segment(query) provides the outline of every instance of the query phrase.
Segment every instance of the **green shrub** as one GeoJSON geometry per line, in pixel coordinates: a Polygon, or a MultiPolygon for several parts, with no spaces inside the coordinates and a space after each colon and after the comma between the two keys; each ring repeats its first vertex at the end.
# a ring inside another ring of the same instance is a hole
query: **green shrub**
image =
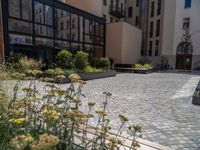
{"type": "Polygon", "coordinates": [[[25,73],[29,70],[41,70],[42,65],[39,61],[32,58],[28,58],[27,56],[24,56],[20,58],[19,61],[19,66],[18,67],[20,68],[18,68],[20,72],[25,73]]]}
{"type": "Polygon", "coordinates": [[[142,69],[143,65],[141,64],[135,64],[134,68],[138,69],[142,69]]]}
{"type": "Polygon", "coordinates": [[[21,59],[24,55],[20,53],[18,53],[11,51],[9,55],[6,59],[6,66],[9,70],[10,68],[12,72],[13,71],[18,68],[19,68],[19,63],[20,57],[21,59]]]}
{"type": "Polygon", "coordinates": [[[153,65],[151,64],[144,64],[143,66],[144,68],[150,70],[148,69],[153,69],[153,65]]]}
{"type": "Polygon", "coordinates": [[[100,59],[98,58],[94,58],[96,57],[92,58],[90,61],[90,64],[91,66],[96,68],[100,68],[100,59]]]}
{"type": "Polygon", "coordinates": [[[83,70],[87,67],[88,63],[88,58],[89,56],[86,52],[80,51],[78,53],[77,51],[75,62],[75,67],[78,69],[83,70]]]}
{"type": "Polygon", "coordinates": [[[105,70],[108,70],[109,69],[111,64],[109,59],[107,58],[100,58],[100,66],[99,67],[105,70]]]}
{"type": "Polygon", "coordinates": [[[87,66],[84,71],[84,72],[88,73],[92,73],[95,72],[95,68],[91,67],[92,66],[87,66]]]}
{"type": "Polygon", "coordinates": [[[69,68],[73,66],[73,57],[72,53],[64,49],[62,50],[58,53],[56,58],[57,60],[56,65],[57,63],[57,66],[63,69],[65,68],[69,68]]]}

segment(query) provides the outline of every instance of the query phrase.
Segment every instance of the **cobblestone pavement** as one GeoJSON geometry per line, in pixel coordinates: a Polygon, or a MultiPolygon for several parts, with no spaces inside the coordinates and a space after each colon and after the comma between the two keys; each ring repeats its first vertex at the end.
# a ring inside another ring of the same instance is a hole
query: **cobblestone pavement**
{"type": "Polygon", "coordinates": [[[103,101],[102,91],[110,91],[113,95],[109,101],[108,110],[110,114],[109,116],[113,121],[111,122],[113,127],[117,129],[121,123],[118,118],[118,114],[123,114],[128,116],[130,124],[137,124],[143,126],[143,138],[153,142],[159,143],[163,145],[169,146],[175,149],[188,150],[200,150],[200,106],[191,105],[192,99],[192,95],[197,84],[200,78],[200,76],[188,74],[168,73],[154,73],[145,75],[139,74],[130,74],[119,74],[115,77],[88,81],[84,89],[84,93],[88,96],[89,101],[93,100],[99,104],[103,101]]]}
{"type": "MultiPolygon", "coordinates": [[[[104,99],[103,92],[108,91],[112,93],[112,96],[109,100],[108,108],[109,116],[112,120],[111,125],[113,128],[118,129],[120,125],[120,121],[117,114],[123,114],[129,117],[129,124],[136,124],[142,126],[143,138],[153,142],[159,143],[163,145],[172,147],[173,149],[188,150],[200,150],[200,106],[192,105],[192,96],[195,88],[200,78],[200,75],[185,74],[177,73],[154,73],[145,75],[141,74],[136,74],[126,73],[124,74],[119,74],[115,77],[101,79],[88,81],[83,90],[84,94],[88,97],[84,101],[82,106],[85,110],[88,101],[94,101],[97,103],[97,107],[100,107],[104,99]]],[[[66,88],[70,84],[65,84],[60,87],[66,88]]],[[[42,91],[42,86],[39,82],[38,86],[42,91]]],[[[5,84],[10,86],[15,84],[5,84]]],[[[91,120],[95,122],[97,120],[91,120]]]]}

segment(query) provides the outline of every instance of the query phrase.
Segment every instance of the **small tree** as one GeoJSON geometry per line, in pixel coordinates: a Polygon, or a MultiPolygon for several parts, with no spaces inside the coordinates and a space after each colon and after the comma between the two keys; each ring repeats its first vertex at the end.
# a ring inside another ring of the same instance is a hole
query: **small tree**
{"type": "Polygon", "coordinates": [[[75,62],[75,67],[78,69],[83,70],[87,67],[88,63],[89,59],[88,61],[89,56],[86,52],[80,51],[78,53],[77,51],[75,62]]]}
{"type": "Polygon", "coordinates": [[[100,68],[104,69],[105,70],[111,69],[110,68],[111,64],[109,59],[107,58],[102,58],[104,57],[100,58],[100,68]]]}
{"type": "Polygon", "coordinates": [[[180,54],[187,54],[192,53],[193,49],[192,45],[191,36],[189,29],[184,28],[186,29],[184,29],[184,34],[183,35],[180,43],[177,48],[177,52],[180,54]]]}
{"type": "Polygon", "coordinates": [[[65,49],[62,50],[58,53],[56,58],[57,60],[56,65],[57,63],[57,66],[63,69],[65,68],[69,68],[73,66],[73,57],[72,53],[65,49]]]}

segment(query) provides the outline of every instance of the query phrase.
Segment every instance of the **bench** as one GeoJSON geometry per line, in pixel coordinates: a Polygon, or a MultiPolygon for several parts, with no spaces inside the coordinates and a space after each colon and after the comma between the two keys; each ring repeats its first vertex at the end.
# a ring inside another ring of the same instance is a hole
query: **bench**
{"type": "Polygon", "coordinates": [[[114,66],[114,70],[119,71],[126,72],[126,71],[130,72],[134,72],[134,68],[132,67],[135,65],[131,64],[115,64],[114,66]]]}

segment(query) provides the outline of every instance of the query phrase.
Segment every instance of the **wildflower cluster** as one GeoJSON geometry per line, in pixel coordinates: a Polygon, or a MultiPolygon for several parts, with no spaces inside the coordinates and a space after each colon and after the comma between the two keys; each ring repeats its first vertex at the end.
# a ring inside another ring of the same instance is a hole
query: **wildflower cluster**
{"type": "MultiPolygon", "coordinates": [[[[61,89],[58,85],[52,84],[46,84],[43,88],[45,93],[42,97],[36,87],[36,80],[29,81],[30,84],[25,88],[22,89],[24,96],[18,94],[20,89],[19,82],[24,75],[14,74],[17,76],[18,80],[13,90],[13,96],[5,107],[4,111],[0,112],[0,140],[0,149],[28,150],[64,150],[68,149],[73,150],[77,150],[76,145],[80,146],[83,150],[90,149],[97,150],[101,149],[110,150],[118,149],[124,142],[119,138],[122,128],[128,120],[127,116],[121,115],[118,116],[121,121],[121,125],[115,137],[110,135],[111,128],[110,125],[110,120],[108,117],[107,107],[109,103],[109,98],[113,95],[108,92],[104,92],[105,100],[102,104],[102,109],[95,109],[96,102],[88,102],[88,111],[82,112],[80,107],[82,102],[82,98],[86,96],[82,92],[82,88],[86,82],[81,80],[80,76],[76,74],[71,74],[69,77],[71,83],[67,89],[61,89]],[[96,126],[91,127],[90,123],[90,119],[96,117],[98,121],[96,126]],[[94,129],[95,134],[90,138],[87,130],[94,129]],[[95,111],[95,114],[91,113],[95,111]]],[[[41,71],[34,70],[27,72],[32,76],[36,77],[41,75],[41,71]]],[[[141,131],[141,127],[133,126],[129,130],[141,131]]],[[[7,96],[0,90],[0,100],[7,96]]],[[[62,78],[62,72],[57,69],[57,74],[61,80],[62,78]]],[[[137,143],[135,139],[132,144],[134,147],[137,143]]]]}

